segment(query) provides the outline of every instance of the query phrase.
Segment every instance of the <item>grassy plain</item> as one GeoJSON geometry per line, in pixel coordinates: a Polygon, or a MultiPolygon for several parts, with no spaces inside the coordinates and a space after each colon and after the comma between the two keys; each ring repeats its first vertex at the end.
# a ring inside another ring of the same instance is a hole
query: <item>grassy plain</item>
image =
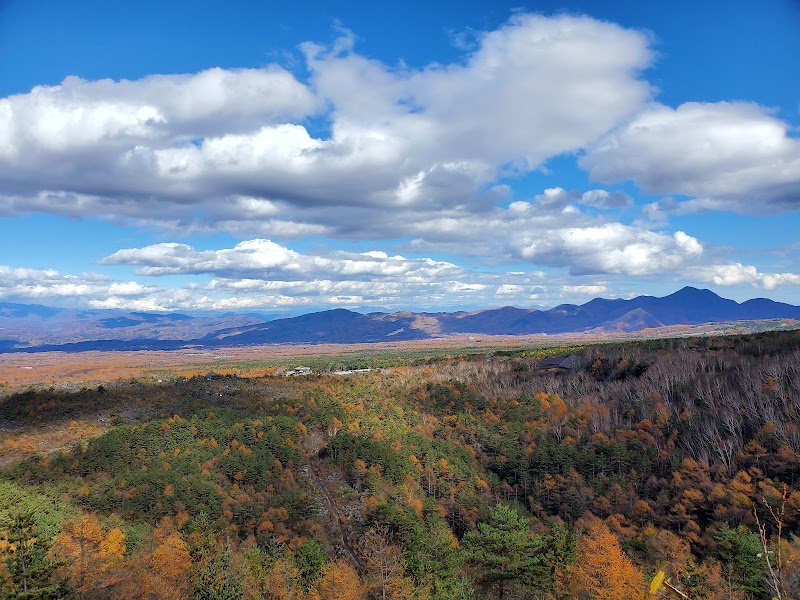
{"type": "Polygon", "coordinates": [[[275,373],[288,366],[307,365],[316,371],[418,364],[433,359],[497,351],[522,350],[544,355],[567,351],[571,348],[591,343],[694,336],[737,335],[772,330],[776,331],[800,328],[800,322],[786,319],[762,321],[751,321],[673,326],[628,333],[619,331],[516,336],[456,335],[417,341],[352,344],[282,344],[214,349],[190,348],[172,351],[152,351],[110,352],[94,351],[77,353],[59,352],[0,354],[0,395],[26,387],[62,386],[68,389],[78,386],[131,378],[145,378],[156,381],[181,376],[189,377],[214,372],[248,377],[275,373]]]}

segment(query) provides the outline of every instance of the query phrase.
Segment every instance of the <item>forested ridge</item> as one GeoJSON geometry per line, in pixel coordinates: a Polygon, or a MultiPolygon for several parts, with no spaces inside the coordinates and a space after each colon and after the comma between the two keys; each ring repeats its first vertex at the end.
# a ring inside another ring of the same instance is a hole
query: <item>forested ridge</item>
{"type": "Polygon", "coordinates": [[[333,599],[338,598],[559,598],[614,599],[641,598],[651,577],[662,565],[675,585],[693,599],[800,598],[800,391],[800,332],[663,340],[587,346],[575,350],[576,369],[537,369],[542,350],[525,350],[445,357],[356,376],[178,378],[158,385],[135,381],[113,382],[71,393],[45,389],[20,392],[0,399],[0,445],[18,454],[0,473],[0,597],[333,599]],[[70,447],[37,454],[36,430],[44,436],[73,431],[70,447]]]}

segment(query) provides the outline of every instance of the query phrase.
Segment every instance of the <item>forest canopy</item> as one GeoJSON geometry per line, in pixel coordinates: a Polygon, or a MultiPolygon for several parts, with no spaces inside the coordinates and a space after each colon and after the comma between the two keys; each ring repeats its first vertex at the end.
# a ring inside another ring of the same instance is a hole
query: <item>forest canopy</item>
{"type": "Polygon", "coordinates": [[[786,332],[748,336],[647,341],[576,348],[571,368],[539,368],[541,356],[529,351],[447,356],[415,365],[390,366],[383,356],[381,368],[352,376],[175,378],[160,385],[121,380],[73,392],[36,388],[0,399],[0,457],[0,597],[83,598],[535,598],[640,599],[656,571],[663,566],[673,584],[693,599],[797,598],[800,587],[800,333],[786,332]]]}

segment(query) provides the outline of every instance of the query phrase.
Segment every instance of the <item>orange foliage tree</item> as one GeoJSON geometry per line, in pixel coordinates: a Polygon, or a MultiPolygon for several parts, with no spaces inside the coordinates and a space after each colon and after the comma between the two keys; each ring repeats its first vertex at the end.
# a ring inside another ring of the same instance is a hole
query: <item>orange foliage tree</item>
{"type": "Polygon", "coordinates": [[[618,539],[602,521],[595,520],[578,542],[578,556],[575,562],[566,569],[565,578],[562,584],[561,596],[590,600],[639,600],[646,587],[644,577],[641,571],[637,569],[621,548],[618,539]]]}
{"type": "Polygon", "coordinates": [[[348,561],[339,560],[327,564],[323,570],[317,588],[320,600],[364,600],[366,596],[366,590],[356,571],[348,561]]]}
{"type": "Polygon", "coordinates": [[[362,552],[368,575],[368,583],[372,596],[381,600],[391,599],[396,600],[411,598],[413,594],[413,586],[411,582],[405,575],[406,566],[403,560],[402,553],[399,547],[391,542],[391,537],[387,527],[381,526],[367,531],[361,540],[362,552]]]}
{"type": "Polygon", "coordinates": [[[96,515],[86,514],[74,521],[65,523],[60,534],[56,537],[53,549],[54,554],[68,563],[66,568],[73,585],[80,598],[104,597],[107,589],[117,583],[119,574],[115,569],[122,561],[125,550],[124,535],[121,530],[114,528],[105,534],[98,521],[96,515]]]}

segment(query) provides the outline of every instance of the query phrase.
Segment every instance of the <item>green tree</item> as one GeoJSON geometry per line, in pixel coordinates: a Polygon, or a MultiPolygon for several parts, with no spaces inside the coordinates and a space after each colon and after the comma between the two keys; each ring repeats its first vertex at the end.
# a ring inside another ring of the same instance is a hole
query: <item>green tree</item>
{"type": "Polygon", "coordinates": [[[244,595],[244,585],[242,580],[234,570],[230,542],[223,545],[219,542],[215,525],[206,514],[202,513],[192,520],[190,527],[188,550],[192,558],[193,566],[191,578],[191,592],[193,600],[237,600],[244,595]]]}
{"type": "Polygon", "coordinates": [[[11,600],[50,600],[72,598],[73,594],[65,579],[53,582],[55,570],[63,564],[47,556],[51,545],[40,534],[32,514],[19,512],[12,515],[3,538],[7,545],[5,560],[8,578],[0,583],[0,598],[11,600]]]}
{"type": "Polygon", "coordinates": [[[508,584],[514,582],[529,585],[535,583],[541,560],[538,554],[542,544],[541,540],[530,533],[527,518],[521,515],[509,505],[499,504],[490,511],[489,520],[478,524],[478,532],[470,532],[464,537],[471,564],[478,570],[477,580],[486,587],[498,586],[500,599],[504,597],[508,584]]]}
{"type": "Polygon", "coordinates": [[[230,543],[219,549],[213,548],[203,551],[196,563],[191,583],[193,600],[240,600],[243,596],[244,590],[242,579],[233,571],[232,554],[230,543]]]}
{"type": "Polygon", "coordinates": [[[466,558],[466,554],[457,541],[447,524],[440,518],[431,515],[427,517],[424,524],[417,524],[410,533],[405,545],[405,554],[408,570],[414,579],[416,584],[429,590],[431,600],[458,599],[468,598],[472,596],[470,581],[461,575],[461,568],[466,558]]]}
{"type": "Polygon", "coordinates": [[[297,549],[294,556],[294,562],[300,576],[300,583],[305,590],[308,590],[318,578],[327,561],[327,556],[321,545],[315,539],[310,539],[303,542],[297,549]]]}
{"type": "Polygon", "coordinates": [[[769,597],[769,591],[767,587],[767,565],[763,555],[764,550],[758,534],[754,532],[749,532],[742,526],[730,528],[726,523],[713,535],[717,545],[716,554],[723,567],[724,573],[729,587],[740,589],[757,597],[769,597]]]}
{"type": "Polygon", "coordinates": [[[541,547],[537,558],[537,562],[532,568],[532,573],[535,580],[530,583],[539,590],[551,594],[555,593],[556,577],[559,570],[563,570],[575,560],[577,553],[577,536],[574,531],[562,525],[553,525],[549,534],[543,538],[541,547]]]}

